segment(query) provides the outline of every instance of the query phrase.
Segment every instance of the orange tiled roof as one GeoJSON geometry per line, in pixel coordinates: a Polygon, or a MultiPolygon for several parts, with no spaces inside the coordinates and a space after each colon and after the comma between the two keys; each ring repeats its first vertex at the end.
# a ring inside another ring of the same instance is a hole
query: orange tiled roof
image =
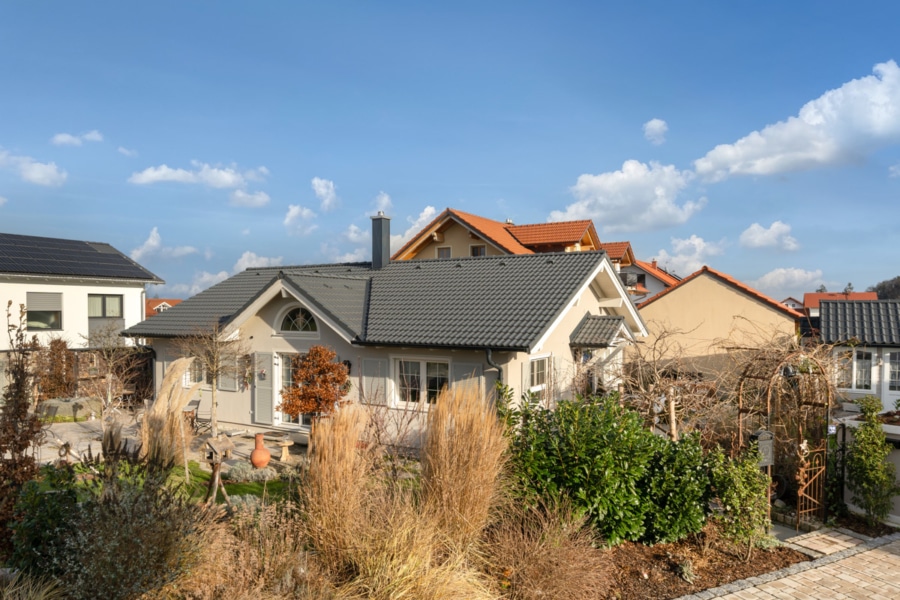
{"type": "Polygon", "coordinates": [[[864,301],[878,300],[877,292],[851,292],[846,294],[842,292],[815,292],[813,293],[805,293],[803,299],[803,306],[808,309],[813,308],[819,308],[821,301],[826,300],[866,300],[864,301]]]}
{"type": "Polygon", "coordinates": [[[507,229],[522,245],[527,246],[550,244],[557,244],[570,245],[580,242],[584,236],[593,225],[591,220],[579,220],[577,221],[570,221],[536,224],[514,225],[504,225],[507,229]]]}
{"type": "Polygon", "coordinates": [[[599,248],[607,252],[611,260],[616,261],[621,261],[627,254],[631,247],[629,242],[607,242],[601,244],[599,248]]]}
{"type": "Polygon", "coordinates": [[[677,285],[680,280],[659,267],[655,265],[655,261],[651,262],[647,262],[639,260],[635,260],[635,264],[642,269],[655,277],[664,283],[668,287],[677,285]]]}
{"type": "Polygon", "coordinates": [[[729,275],[715,270],[707,266],[704,267],[687,277],[683,279],[676,284],[653,297],[639,304],[638,307],[640,309],[654,302],[705,273],[714,277],[753,298],[771,306],[771,307],[796,319],[801,319],[805,316],[796,310],[790,308],[754,289],[729,275]]]}
{"type": "Polygon", "coordinates": [[[501,222],[453,209],[448,208],[445,212],[456,217],[460,221],[511,254],[533,254],[531,250],[521,243],[509,232],[510,224],[501,222]]]}
{"type": "Polygon", "coordinates": [[[148,318],[156,314],[158,314],[156,310],[157,307],[162,304],[167,304],[171,307],[182,302],[182,299],[170,299],[156,298],[154,299],[147,299],[145,302],[145,316],[148,318]]]}

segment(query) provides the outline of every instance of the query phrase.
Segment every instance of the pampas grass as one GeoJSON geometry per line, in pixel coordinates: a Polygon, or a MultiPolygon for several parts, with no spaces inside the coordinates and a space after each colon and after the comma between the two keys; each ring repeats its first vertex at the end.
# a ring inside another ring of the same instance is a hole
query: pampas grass
{"type": "Polygon", "coordinates": [[[185,372],[190,368],[193,358],[179,358],[171,363],[168,367],[156,399],[144,415],[141,428],[142,456],[152,463],[165,465],[174,464],[184,464],[186,477],[190,477],[187,461],[187,451],[193,433],[185,426],[183,412],[193,395],[199,387],[199,383],[186,390],[182,384],[185,372]]]}
{"type": "Polygon", "coordinates": [[[428,413],[428,423],[422,455],[422,481],[423,503],[436,518],[448,541],[459,549],[464,549],[475,543],[489,522],[492,508],[498,504],[501,496],[501,476],[505,463],[506,440],[502,424],[475,386],[459,386],[448,392],[443,392],[428,413]]]}

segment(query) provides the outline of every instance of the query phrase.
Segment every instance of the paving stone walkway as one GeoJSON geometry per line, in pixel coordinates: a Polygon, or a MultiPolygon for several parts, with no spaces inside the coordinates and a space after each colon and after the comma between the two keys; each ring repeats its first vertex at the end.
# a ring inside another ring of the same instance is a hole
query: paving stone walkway
{"type": "Polygon", "coordinates": [[[782,570],[736,582],[683,597],[677,600],[900,600],[900,533],[874,539],[842,529],[826,529],[805,534],[789,539],[786,544],[813,557],[811,561],[797,564],[782,570]]]}

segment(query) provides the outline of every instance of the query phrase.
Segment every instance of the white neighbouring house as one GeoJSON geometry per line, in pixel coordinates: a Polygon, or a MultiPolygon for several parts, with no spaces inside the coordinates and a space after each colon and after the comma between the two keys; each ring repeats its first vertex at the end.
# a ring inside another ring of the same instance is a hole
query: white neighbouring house
{"type": "Polygon", "coordinates": [[[883,411],[893,410],[900,397],[900,300],[841,300],[837,301],[822,301],[819,306],[820,332],[822,342],[835,345],[834,351],[839,365],[836,384],[842,397],[848,401],[867,395],[874,395],[881,399],[883,411]]]}
{"type": "MultiPolygon", "coordinates": [[[[156,352],[155,380],[158,387],[170,362],[179,356],[177,339],[217,322],[224,336],[240,334],[249,346],[245,372],[238,378],[222,378],[217,389],[217,419],[225,427],[280,430],[303,442],[308,430],[303,419],[279,412],[281,390],[290,384],[292,359],[315,345],[329,346],[350,369],[351,388],[347,399],[375,405],[397,413],[424,412],[444,387],[475,383],[488,394],[498,381],[511,387],[516,399],[526,390],[558,397],[572,396],[578,384],[615,389],[624,347],[648,333],[606,253],[601,251],[390,261],[388,217],[373,216],[373,259],[371,263],[293,266],[248,269],[127,330],[126,335],[147,339],[156,352]]],[[[208,385],[201,389],[198,416],[209,416],[211,391],[208,385]]],[[[203,372],[190,372],[184,383],[205,383],[203,372]]]]}
{"type": "MultiPolygon", "coordinates": [[[[0,301],[5,309],[11,300],[12,325],[18,325],[19,305],[26,305],[26,334],[30,340],[34,335],[44,345],[54,338],[64,338],[72,348],[84,346],[91,332],[112,325],[123,330],[145,319],[145,285],[164,283],[161,279],[106,243],[91,242],[0,233],[0,301]]],[[[8,335],[0,336],[0,362],[4,353],[10,349],[8,335]]]]}

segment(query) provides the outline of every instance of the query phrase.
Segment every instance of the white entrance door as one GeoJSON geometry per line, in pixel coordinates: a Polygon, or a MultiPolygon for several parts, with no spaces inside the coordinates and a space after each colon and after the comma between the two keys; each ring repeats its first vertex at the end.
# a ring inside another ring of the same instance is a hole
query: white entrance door
{"type": "Polygon", "coordinates": [[[883,405],[886,410],[895,410],[895,404],[900,398],[900,349],[893,349],[884,351],[882,373],[883,377],[882,386],[882,395],[883,405]]]}

